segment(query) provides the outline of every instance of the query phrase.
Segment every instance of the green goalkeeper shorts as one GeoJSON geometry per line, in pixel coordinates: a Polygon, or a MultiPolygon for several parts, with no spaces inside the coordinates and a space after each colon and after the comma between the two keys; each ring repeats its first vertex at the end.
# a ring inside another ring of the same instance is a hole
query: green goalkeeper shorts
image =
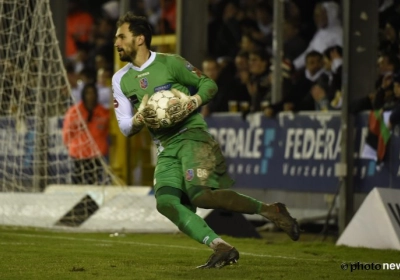
{"type": "Polygon", "coordinates": [[[234,182],[228,174],[225,160],[218,143],[211,134],[204,130],[199,128],[189,129],[177,135],[165,146],[163,151],[159,154],[154,174],[154,183],[155,193],[159,189],[166,186],[176,188],[182,190],[190,198],[194,198],[203,188],[211,188],[215,189],[222,188],[228,188],[232,186],[234,182]]]}

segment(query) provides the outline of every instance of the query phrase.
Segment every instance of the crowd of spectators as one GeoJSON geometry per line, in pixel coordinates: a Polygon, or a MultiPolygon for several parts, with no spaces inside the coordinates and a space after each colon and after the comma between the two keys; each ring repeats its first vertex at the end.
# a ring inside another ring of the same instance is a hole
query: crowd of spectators
{"type": "MultiPolygon", "coordinates": [[[[81,92],[85,84],[90,83],[95,83],[99,94],[99,103],[108,109],[111,104],[111,78],[114,71],[114,39],[116,22],[120,14],[120,0],[104,0],[100,1],[80,0],[68,0],[68,7],[66,27],[65,62],[68,80],[71,88],[72,103],[78,103],[81,99],[81,92]],[[99,10],[89,9],[91,6],[101,7],[99,10]]],[[[131,1],[131,7],[135,14],[147,17],[152,25],[155,34],[159,34],[174,33],[176,28],[176,0],[139,0],[137,1],[131,1]]]]}
{"type": "MultiPolygon", "coordinates": [[[[102,160],[108,156],[110,114],[109,109],[112,104],[112,98],[111,79],[114,72],[114,40],[116,23],[120,15],[120,0],[67,0],[68,7],[66,23],[65,54],[65,66],[70,92],[63,124],[63,141],[68,150],[69,155],[72,161],[72,184],[99,184],[109,179],[103,173],[101,168],[102,160]],[[95,7],[100,7],[96,11],[95,7]]],[[[155,34],[175,33],[176,25],[176,0],[132,0],[130,4],[135,14],[147,17],[152,25],[155,34]]]]}
{"type": "MultiPolygon", "coordinates": [[[[337,110],[341,108],[342,45],[341,0],[284,0],[283,49],[283,82],[281,100],[272,104],[272,80],[273,70],[271,66],[273,25],[273,0],[208,0],[208,57],[203,61],[202,70],[216,81],[219,87],[219,91],[215,99],[201,111],[204,116],[219,112],[244,110],[248,112],[263,111],[267,117],[274,117],[278,112],[310,110],[321,111],[337,110]]],[[[84,10],[80,0],[68,0],[67,36],[66,41],[66,67],[74,101],[80,102],[80,93],[85,83],[96,83],[98,88],[99,102],[107,109],[111,103],[110,81],[113,71],[114,61],[113,38],[120,8],[118,0],[102,0],[101,11],[95,14],[84,10]]],[[[375,92],[365,94],[365,98],[356,102],[352,108],[354,112],[376,108],[375,96],[379,96],[384,92],[386,96],[393,96],[393,76],[399,65],[399,35],[400,19],[398,0],[375,0],[379,2],[379,45],[378,74],[375,92]]],[[[132,2],[131,7],[135,14],[146,16],[153,27],[154,34],[174,33],[176,28],[176,0],[141,0],[132,2]]]]}
{"type": "MultiPolygon", "coordinates": [[[[300,111],[305,110],[324,111],[339,110],[342,105],[342,53],[343,33],[341,19],[341,1],[329,0],[288,0],[284,2],[283,53],[282,67],[283,71],[282,97],[280,102],[272,103],[272,80],[273,71],[271,67],[273,19],[273,0],[252,1],[226,0],[209,0],[208,47],[209,56],[203,65],[203,70],[206,74],[209,61],[224,62],[215,66],[218,73],[216,80],[220,89],[216,98],[202,113],[207,116],[213,113],[229,110],[228,104],[236,102],[237,108],[251,112],[262,111],[268,117],[273,117],[278,113],[284,111],[300,111]],[[239,106],[246,100],[250,106],[239,106]],[[234,82],[225,76],[235,77],[234,82]]],[[[394,89],[399,65],[399,50],[400,2],[395,0],[379,0],[379,42],[377,70],[378,74],[375,92],[366,93],[364,98],[353,103],[351,109],[355,113],[365,110],[394,108],[398,101],[394,89]]]]}
{"type": "MultiPolygon", "coordinates": [[[[267,117],[273,118],[280,112],[321,111],[340,110],[342,105],[342,55],[343,35],[340,0],[284,0],[284,10],[282,63],[283,77],[281,98],[280,102],[272,102],[272,94],[273,70],[271,66],[273,33],[273,0],[208,0],[208,36],[207,47],[208,55],[201,65],[202,71],[217,83],[219,90],[215,98],[200,111],[205,118],[216,112],[242,112],[244,117],[247,113],[261,112],[267,117]]],[[[68,0],[68,7],[66,49],[66,68],[71,89],[72,103],[80,103],[84,86],[88,84],[96,84],[97,101],[102,107],[109,108],[111,104],[111,80],[114,64],[113,38],[120,9],[118,0],[101,0],[101,11],[95,14],[83,9],[80,0],[68,0]]],[[[380,109],[393,111],[389,126],[400,122],[400,41],[400,0],[377,0],[379,4],[379,38],[376,85],[375,90],[350,105],[353,113],[368,110],[380,109]]],[[[176,0],[131,0],[131,8],[135,14],[147,17],[153,28],[154,34],[174,34],[176,30],[176,0]]]]}

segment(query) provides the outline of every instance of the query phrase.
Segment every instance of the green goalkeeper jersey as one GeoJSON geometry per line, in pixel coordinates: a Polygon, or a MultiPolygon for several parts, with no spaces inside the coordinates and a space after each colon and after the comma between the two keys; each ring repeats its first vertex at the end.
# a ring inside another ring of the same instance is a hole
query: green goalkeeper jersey
{"type": "MultiPolygon", "coordinates": [[[[137,110],[145,94],[151,95],[160,90],[169,90],[173,88],[190,95],[189,87],[193,88],[202,100],[202,104],[208,103],[217,92],[217,86],[214,81],[202,74],[200,71],[179,55],[151,52],[149,59],[139,68],[129,63],[114,74],[112,81],[114,101],[114,106],[117,119],[121,132],[126,136],[130,136],[132,128],[133,107],[137,110]]],[[[169,139],[181,131],[191,128],[200,128],[207,129],[207,125],[202,117],[199,113],[194,112],[184,120],[172,127],[155,130],[149,129],[155,141],[164,144],[169,139]]]]}

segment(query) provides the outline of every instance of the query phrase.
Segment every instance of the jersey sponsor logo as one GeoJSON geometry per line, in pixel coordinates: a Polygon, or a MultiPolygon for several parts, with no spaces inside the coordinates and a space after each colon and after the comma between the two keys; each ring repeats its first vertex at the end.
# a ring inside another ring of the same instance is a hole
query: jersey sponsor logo
{"type": "Polygon", "coordinates": [[[150,74],[149,72],[144,72],[146,73],[143,73],[139,75],[137,75],[137,78],[140,78],[150,74]]]}
{"type": "Polygon", "coordinates": [[[146,89],[148,86],[148,82],[147,78],[144,78],[140,79],[140,86],[142,89],[146,89]]]}
{"type": "Polygon", "coordinates": [[[113,101],[114,107],[115,109],[119,107],[119,104],[117,100],[115,98],[113,101]]]}
{"type": "Polygon", "coordinates": [[[170,83],[166,84],[163,85],[159,86],[158,86],[154,88],[154,92],[156,92],[164,90],[170,90],[172,86],[172,84],[170,83]]]}
{"type": "Polygon", "coordinates": [[[191,181],[194,177],[194,171],[193,169],[189,169],[186,171],[185,178],[187,181],[191,181]]]}

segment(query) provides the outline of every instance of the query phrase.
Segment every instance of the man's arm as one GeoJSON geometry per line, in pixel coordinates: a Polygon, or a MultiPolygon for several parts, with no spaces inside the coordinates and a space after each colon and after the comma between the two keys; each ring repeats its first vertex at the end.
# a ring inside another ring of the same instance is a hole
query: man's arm
{"type": "Polygon", "coordinates": [[[120,129],[123,134],[127,137],[131,136],[137,133],[143,128],[144,124],[142,123],[135,122],[133,111],[131,104],[127,97],[123,93],[119,83],[115,77],[113,77],[112,83],[114,102],[114,109],[118,123],[120,129]]]}
{"type": "MultiPolygon", "coordinates": [[[[180,84],[184,86],[193,86],[197,89],[197,93],[193,96],[198,100],[198,107],[202,104],[206,104],[214,97],[217,92],[218,88],[215,82],[211,79],[206,76],[199,70],[183,58],[180,56],[171,56],[168,61],[168,68],[171,74],[176,80],[180,84]]],[[[177,88],[178,90],[184,92],[188,91],[183,88],[177,88]]]]}

